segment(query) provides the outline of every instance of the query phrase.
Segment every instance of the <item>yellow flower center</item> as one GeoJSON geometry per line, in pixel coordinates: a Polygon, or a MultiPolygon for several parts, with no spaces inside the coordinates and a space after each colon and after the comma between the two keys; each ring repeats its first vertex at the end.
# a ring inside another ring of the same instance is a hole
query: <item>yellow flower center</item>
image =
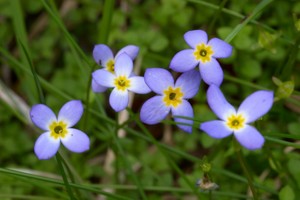
{"type": "Polygon", "coordinates": [[[124,91],[130,87],[130,81],[127,77],[123,76],[118,76],[118,77],[114,79],[114,84],[118,90],[124,91]]]}
{"type": "Polygon", "coordinates": [[[227,122],[226,123],[229,128],[234,130],[238,130],[244,127],[245,118],[240,114],[238,115],[233,115],[233,114],[227,118],[227,122]]]}
{"type": "Polygon", "coordinates": [[[183,93],[179,87],[175,88],[171,87],[168,87],[167,89],[163,91],[164,94],[163,101],[166,105],[167,106],[172,106],[176,108],[176,107],[182,103],[182,101],[183,93]]]}
{"type": "Polygon", "coordinates": [[[68,131],[67,130],[67,124],[65,122],[61,121],[57,122],[55,121],[50,124],[49,128],[51,132],[51,137],[55,138],[53,139],[63,138],[67,135],[68,131]]]}
{"type": "Polygon", "coordinates": [[[211,47],[211,46],[206,45],[203,43],[198,45],[197,45],[195,50],[193,54],[194,54],[196,60],[203,62],[203,63],[208,62],[211,60],[211,57],[213,54],[214,53],[211,47]]]}
{"type": "Polygon", "coordinates": [[[109,60],[106,64],[106,70],[112,73],[114,73],[114,63],[115,65],[114,60],[110,59],[112,60],[109,60]]]}

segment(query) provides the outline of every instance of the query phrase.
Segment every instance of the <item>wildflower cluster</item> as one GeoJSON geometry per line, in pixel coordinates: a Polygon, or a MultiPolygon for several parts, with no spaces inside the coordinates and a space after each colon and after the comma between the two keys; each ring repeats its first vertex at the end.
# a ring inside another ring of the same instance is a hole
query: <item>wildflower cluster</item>
{"type": "MultiPolygon", "coordinates": [[[[102,67],[92,73],[92,90],[96,93],[105,92],[108,88],[112,88],[109,100],[110,106],[117,112],[124,110],[128,106],[129,98],[129,92],[141,94],[146,94],[152,92],[157,94],[146,101],[145,101],[140,110],[140,117],[141,121],[149,125],[158,123],[165,119],[170,112],[176,123],[179,128],[188,133],[192,132],[194,113],[193,109],[188,100],[194,97],[198,92],[201,80],[208,84],[207,97],[208,104],[212,110],[220,119],[201,123],[199,129],[205,132],[212,137],[217,138],[222,138],[233,134],[242,146],[251,150],[261,148],[264,143],[264,139],[257,129],[248,124],[253,122],[268,112],[272,106],[273,102],[273,92],[264,90],[255,92],[246,98],[237,110],[231,105],[227,101],[219,88],[223,81],[223,71],[217,59],[230,57],[232,50],[232,46],[218,38],[213,38],[209,40],[205,31],[201,30],[193,30],[185,33],[184,38],[186,42],[191,48],[180,51],[172,58],[169,68],[182,74],[175,81],[170,71],[162,68],[154,68],[146,69],[144,77],[136,75],[133,71],[133,63],[139,52],[139,47],[133,45],[129,45],[123,48],[114,56],[110,48],[103,44],[95,45],[93,52],[93,57],[96,63],[102,67]],[[193,69],[198,65],[200,69],[193,69]]],[[[46,131],[46,132],[39,137],[35,145],[35,152],[39,159],[47,159],[53,156],[57,151],[59,147],[60,141],[70,150],[74,152],[82,152],[89,149],[89,140],[86,134],[76,129],[70,128],[78,122],[83,112],[83,108],[80,101],[70,101],[63,106],[56,118],[52,111],[46,106],[41,104],[33,106],[31,110],[31,118],[35,125],[46,131]]]]}

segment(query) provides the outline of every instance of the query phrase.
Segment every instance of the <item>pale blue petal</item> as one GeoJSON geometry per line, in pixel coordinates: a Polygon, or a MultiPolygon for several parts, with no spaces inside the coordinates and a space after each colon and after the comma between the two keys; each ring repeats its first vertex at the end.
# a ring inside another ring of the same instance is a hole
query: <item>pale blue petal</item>
{"type": "Polygon", "coordinates": [[[114,87],[114,80],[116,77],[114,74],[104,69],[100,69],[95,71],[92,73],[93,80],[95,80],[97,84],[98,84],[104,87],[114,87]]]}
{"type": "Polygon", "coordinates": [[[38,127],[43,130],[49,130],[49,126],[51,122],[56,121],[56,117],[52,110],[47,106],[43,104],[39,104],[32,106],[32,107],[30,111],[30,117],[33,123],[38,127]]]}
{"type": "Polygon", "coordinates": [[[38,159],[42,160],[49,159],[54,156],[57,152],[59,148],[60,144],[60,139],[54,139],[50,136],[50,132],[46,132],[39,136],[35,143],[34,150],[35,153],[38,158],[38,159]]]}
{"type": "Polygon", "coordinates": [[[250,95],[243,101],[238,110],[238,113],[243,113],[246,119],[245,123],[250,123],[256,120],[266,114],[271,108],[273,104],[274,98],[274,93],[271,91],[262,90],[253,93],[250,95]]]}
{"type": "Polygon", "coordinates": [[[128,45],[124,47],[117,53],[118,54],[114,57],[116,58],[120,55],[125,52],[133,61],[137,56],[139,52],[139,47],[138,47],[134,45],[128,45]]]}
{"type": "Polygon", "coordinates": [[[133,92],[140,94],[145,94],[151,92],[150,88],[149,88],[145,82],[144,77],[138,76],[134,76],[129,78],[130,82],[130,87],[128,89],[133,92]]]}
{"type": "Polygon", "coordinates": [[[165,119],[168,114],[170,111],[170,107],[166,107],[164,103],[163,102],[163,96],[154,96],[146,101],[142,106],[140,113],[140,117],[141,121],[147,124],[156,124],[165,119]]]}
{"type": "Polygon", "coordinates": [[[188,99],[194,97],[197,93],[199,89],[201,80],[199,71],[195,70],[191,70],[191,71],[186,72],[179,76],[177,80],[176,79],[175,87],[180,87],[182,91],[184,94],[183,98],[188,99]]]}
{"type": "Polygon", "coordinates": [[[262,148],[263,145],[265,140],[263,136],[257,130],[257,129],[249,125],[246,125],[246,123],[244,128],[234,132],[234,134],[239,143],[246,148],[250,150],[253,150],[262,148]]]}
{"type": "Polygon", "coordinates": [[[195,117],[194,116],[193,109],[191,105],[188,101],[184,100],[183,99],[182,104],[175,108],[171,108],[173,118],[174,117],[174,121],[180,123],[188,124],[190,125],[177,124],[178,127],[184,131],[190,133],[192,132],[192,129],[193,121],[191,120],[178,117],[175,117],[176,116],[181,116],[191,118],[195,117]]]}
{"type": "Polygon", "coordinates": [[[101,93],[106,91],[107,89],[107,87],[102,86],[97,83],[93,78],[92,80],[92,85],[91,83],[92,91],[95,93],[101,93]]]}
{"type": "Polygon", "coordinates": [[[114,88],[111,93],[109,99],[110,104],[113,109],[117,112],[124,110],[128,105],[129,99],[128,90],[122,91],[116,89],[118,88],[114,88]]]}
{"type": "Polygon", "coordinates": [[[197,64],[199,64],[199,61],[196,60],[194,55],[193,54],[194,50],[192,49],[186,49],[181,51],[180,51],[177,53],[175,55],[172,59],[169,67],[173,70],[177,72],[184,72],[189,71],[196,67],[197,64]]]}
{"type": "Polygon", "coordinates": [[[83,132],[81,130],[69,128],[68,130],[68,134],[63,138],[61,138],[61,141],[66,148],[71,151],[76,153],[80,153],[89,150],[90,146],[90,141],[88,136],[83,132]]]}
{"type": "Polygon", "coordinates": [[[164,69],[160,68],[148,68],[145,72],[144,78],[146,83],[152,91],[156,92],[155,93],[163,95],[163,91],[169,87],[169,86],[174,87],[174,80],[170,72],[164,69]]]}
{"type": "Polygon", "coordinates": [[[208,46],[211,46],[214,53],[213,52],[213,57],[218,58],[226,58],[230,56],[232,52],[232,46],[229,44],[220,39],[216,38],[212,38],[208,43],[208,46]]]}
{"type": "Polygon", "coordinates": [[[217,60],[213,58],[211,58],[211,61],[204,63],[200,63],[200,74],[204,82],[208,84],[209,85],[213,84],[217,86],[220,86],[223,80],[224,74],[223,76],[223,71],[219,64],[217,60]]]}
{"type": "Polygon", "coordinates": [[[125,53],[123,53],[119,55],[115,61],[115,74],[118,76],[122,75],[123,76],[129,77],[132,72],[133,68],[133,62],[131,58],[125,53]]]}
{"type": "Polygon", "coordinates": [[[106,45],[102,44],[97,44],[99,45],[95,45],[93,51],[93,57],[96,63],[104,67],[109,60],[114,59],[113,54],[110,48],[106,45]]]}
{"type": "Polygon", "coordinates": [[[228,128],[227,127],[224,121],[216,120],[211,120],[213,121],[204,122],[200,125],[200,129],[206,133],[210,136],[214,138],[220,139],[228,136],[232,134],[234,132],[228,128]]]}
{"type": "Polygon", "coordinates": [[[67,127],[71,127],[75,125],[80,119],[83,113],[83,106],[81,101],[79,100],[71,100],[63,105],[63,106],[60,110],[58,116],[58,121],[63,121],[67,122],[67,127]]]}
{"type": "Polygon", "coordinates": [[[191,30],[193,31],[189,31],[184,34],[184,38],[188,45],[193,48],[195,49],[197,45],[202,43],[207,44],[208,37],[205,31],[201,30],[191,30]]]}
{"type": "Polygon", "coordinates": [[[221,119],[225,121],[226,121],[227,117],[233,114],[236,114],[236,110],[235,109],[232,105],[228,103],[219,87],[215,86],[216,85],[212,85],[208,88],[207,93],[207,100],[210,107],[215,114],[221,119]]]}

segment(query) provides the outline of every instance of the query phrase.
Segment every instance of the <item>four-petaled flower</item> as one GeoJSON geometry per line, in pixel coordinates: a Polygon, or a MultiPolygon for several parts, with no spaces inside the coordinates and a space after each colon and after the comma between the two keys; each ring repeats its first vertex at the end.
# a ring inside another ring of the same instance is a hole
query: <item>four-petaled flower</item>
{"type": "MultiPolygon", "coordinates": [[[[118,52],[117,53],[115,57],[114,57],[113,53],[110,48],[106,45],[102,44],[98,44],[94,46],[93,53],[93,57],[96,63],[101,66],[108,71],[112,73],[114,73],[114,69],[115,63],[116,58],[123,53],[126,52],[133,61],[139,53],[139,47],[138,47],[134,45],[128,45],[124,47],[118,52]]],[[[93,78],[92,80],[92,88],[93,92],[97,93],[99,92],[103,92],[108,88],[97,84],[97,83],[93,78]]]]}
{"type": "Polygon", "coordinates": [[[178,127],[187,132],[190,133],[192,132],[192,127],[193,121],[182,117],[193,118],[194,115],[192,107],[186,99],[192,98],[198,91],[200,83],[200,74],[196,70],[192,70],[188,72],[183,73],[177,80],[174,85],[174,80],[170,72],[164,69],[156,68],[146,69],[145,76],[145,81],[148,86],[158,95],[151,98],[144,103],[141,109],[140,114],[141,121],[147,124],[154,124],[158,123],[164,119],[168,114],[171,111],[174,118],[177,123],[178,127]],[[183,125],[182,123],[186,124],[188,125],[183,125]]]}
{"type": "Polygon", "coordinates": [[[221,120],[216,120],[205,122],[200,125],[200,129],[202,130],[212,137],[217,138],[223,138],[233,133],[238,142],[247,149],[252,150],[258,149],[262,147],[264,143],[264,138],[256,128],[248,124],[253,122],[268,112],[271,108],[273,103],[274,95],[272,91],[261,90],[253,93],[245,99],[237,110],[230,104],[227,101],[219,88],[215,85],[211,85],[207,92],[207,100],[209,105],[212,110],[221,120]]]}
{"type": "Polygon", "coordinates": [[[43,104],[39,104],[35,105],[31,108],[30,115],[32,121],[36,126],[45,131],[42,135],[40,135],[35,144],[34,149],[35,153],[39,159],[48,159],[55,155],[59,148],[61,142],[68,149],[73,152],[80,153],[85,151],[89,149],[90,141],[87,135],[83,132],[77,129],[71,128],[73,126],[79,121],[83,113],[83,106],[80,100],[72,100],[63,105],[59,112],[58,118],[54,113],[49,107],[43,104]]]}
{"type": "Polygon", "coordinates": [[[128,105],[129,99],[128,91],[130,91],[141,94],[145,94],[151,91],[145,83],[144,78],[140,76],[136,76],[132,73],[133,67],[133,62],[131,58],[125,53],[123,53],[117,57],[115,61],[115,73],[112,73],[104,69],[100,69],[95,71],[92,75],[97,84],[106,87],[113,88],[109,100],[111,107],[117,112],[125,109],[128,105]]]}
{"type": "Polygon", "coordinates": [[[216,58],[225,58],[230,56],[232,52],[232,46],[225,42],[217,38],[213,38],[208,41],[208,37],[205,31],[199,30],[193,30],[185,33],[184,38],[187,43],[192,49],[186,49],[178,52],[172,59],[170,64],[170,68],[178,72],[185,72],[190,70],[199,65],[199,70],[202,78],[205,83],[209,84],[214,84],[220,86],[223,80],[223,72],[216,58]]]}

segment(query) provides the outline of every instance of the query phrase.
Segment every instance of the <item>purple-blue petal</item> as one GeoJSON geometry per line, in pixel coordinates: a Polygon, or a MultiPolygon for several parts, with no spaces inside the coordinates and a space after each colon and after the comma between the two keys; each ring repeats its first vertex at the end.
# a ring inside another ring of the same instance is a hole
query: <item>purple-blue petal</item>
{"type": "Polygon", "coordinates": [[[191,105],[188,101],[184,100],[183,100],[181,104],[177,107],[176,108],[172,107],[171,109],[172,113],[173,118],[174,116],[174,121],[179,123],[180,124],[177,124],[178,127],[184,131],[188,133],[191,133],[192,131],[193,120],[182,118],[181,117],[184,117],[193,118],[194,116],[194,114],[193,109],[191,105]],[[189,124],[190,125],[185,125],[181,124],[180,123],[189,124]],[[177,116],[182,116],[180,117],[176,117],[177,116]]]}
{"type": "Polygon", "coordinates": [[[49,159],[54,156],[57,152],[59,148],[60,144],[60,139],[54,139],[50,136],[50,132],[46,132],[39,136],[35,143],[34,150],[35,153],[38,158],[38,159],[42,160],[49,159]]]}
{"type": "Polygon", "coordinates": [[[109,98],[109,102],[112,108],[117,112],[124,110],[128,105],[129,99],[129,95],[127,90],[123,91],[121,91],[116,88],[114,88],[111,93],[109,98]]]}
{"type": "Polygon", "coordinates": [[[130,82],[130,87],[128,89],[133,92],[140,94],[145,94],[151,92],[150,88],[148,86],[145,82],[144,77],[138,76],[134,76],[129,78],[130,82]]]}
{"type": "Polygon", "coordinates": [[[271,108],[273,104],[274,98],[274,93],[271,91],[264,90],[260,90],[260,91],[255,92],[250,95],[243,101],[238,110],[238,113],[242,113],[244,114],[246,119],[245,123],[250,123],[256,120],[266,114],[271,108]]]}
{"type": "Polygon", "coordinates": [[[215,86],[216,85],[212,85],[208,88],[207,93],[207,100],[210,107],[215,114],[221,119],[225,121],[226,121],[227,117],[232,114],[236,114],[236,110],[235,109],[232,105],[228,103],[219,87],[215,86]]]}
{"type": "Polygon", "coordinates": [[[214,53],[213,52],[213,57],[218,58],[225,58],[229,57],[232,53],[232,46],[229,44],[218,38],[213,38],[208,42],[208,46],[211,46],[214,53]]]}
{"type": "Polygon", "coordinates": [[[96,83],[104,87],[114,87],[114,80],[116,77],[114,74],[104,69],[100,69],[95,71],[92,73],[93,81],[94,79],[96,83]]]}
{"type": "Polygon", "coordinates": [[[166,117],[170,111],[170,107],[165,106],[162,99],[164,97],[159,95],[160,96],[155,96],[149,99],[142,105],[140,113],[140,117],[141,121],[147,124],[151,124],[150,125],[159,123],[161,121],[166,118],[166,117]]]}
{"type": "Polygon", "coordinates": [[[212,59],[208,62],[204,63],[200,63],[200,74],[204,82],[208,84],[209,85],[213,84],[217,86],[220,86],[223,80],[224,74],[223,76],[223,71],[219,64],[217,60],[213,58],[210,58],[212,59]]]}
{"type": "Polygon", "coordinates": [[[192,30],[190,31],[189,31],[184,34],[184,38],[188,45],[193,48],[197,48],[195,47],[199,44],[203,44],[201,43],[207,44],[208,37],[206,32],[202,30],[192,30]]]}
{"type": "Polygon", "coordinates": [[[134,45],[128,45],[124,47],[116,54],[115,58],[116,58],[123,53],[126,53],[133,61],[136,58],[139,52],[139,47],[138,47],[134,45]]]}
{"type": "Polygon", "coordinates": [[[170,72],[164,69],[160,68],[149,68],[145,71],[144,80],[145,78],[145,83],[148,85],[151,90],[158,94],[163,95],[163,91],[169,87],[169,86],[174,87],[174,80],[170,72]]]}
{"type": "Polygon", "coordinates": [[[81,101],[79,100],[71,100],[63,105],[63,106],[60,110],[58,116],[58,121],[63,121],[67,122],[67,127],[71,127],[75,125],[80,119],[83,113],[83,106],[81,101]]]}
{"type": "Polygon", "coordinates": [[[262,148],[263,145],[265,140],[263,136],[257,130],[257,129],[252,126],[248,125],[246,125],[246,123],[244,128],[234,132],[234,134],[239,143],[246,148],[250,150],[253,150],[262,148]]]}
{"type": "Polygon", "coordinates": [[[129,77],[132,72],[133,68],[133,62],[131,58],[125,53],[121,53],[115,60],[115,74],[118,76],[122,75],[123,76],[129,77]]]}
{"type": "Polygon", "coordinates": [[[102,86],[97,83],[93,78],[92,80],[92,85],[91,83],[92,91],[95,93],[101,93],[106,91],[107,89],[107,87],[102,86]]]}
{"type": "Polygon", "coordinates": [[[114,58],[113,54],[111,50],[107,45],[102,44],[98,44],[94,46],[93,53],[93,57],[96,63],[104,67],[109,60],[114,59],[114,58]]]}
{"type": "Polygon", "coordinates": [[[177,72],[184,72],[189,71],[196,67],[198,63],[200,62],[196,60],[194,54],[193,56],[194,50],[192,49],[187,49],[180,51],[177,53],[175,55],[172,59],[169,67],[173,70],[177,72]]]}
{"type": "Polygon", "coordinates": [[[234,132],[228,128],[227,127],[224,121],[218,120],[211,120],[213,121],[204,122],[200,125],[200,129],[205,132],[210,136],[214,138],[220,139],[228,136],[232,134],[234,132]]]}
{"type": "Polygon", "coordinates": [[[194,97],[197,93],[199,89],[201,80],[199,71],[195,70],[191,70],[187,72],[186,72],[179,76],[177,80],[176,79],[175,87],[180,87],[182,91],[184,94],[183,98],[188,99],[194,97]]]}
{"type": "Polygon", "coordinates": [[[90,146],[90,141],[88,136],[83,132],[81,130],[69,128],[68,130],[68,134],[63,138],[61,138],[61,141],[66,148],[71,151],[76,153],[80,153],[89,150],[90,146]]]}
{"type": "Polygon", "coordinates": [[[32,107],[30,111],[30,117],[33,123],[38,127],[43,130],[49,130],[49,126],[51,122],[56,121],[56,117],[52,110],[47,106],[43,104],[39,104],[32,106],[32,107]]]}

